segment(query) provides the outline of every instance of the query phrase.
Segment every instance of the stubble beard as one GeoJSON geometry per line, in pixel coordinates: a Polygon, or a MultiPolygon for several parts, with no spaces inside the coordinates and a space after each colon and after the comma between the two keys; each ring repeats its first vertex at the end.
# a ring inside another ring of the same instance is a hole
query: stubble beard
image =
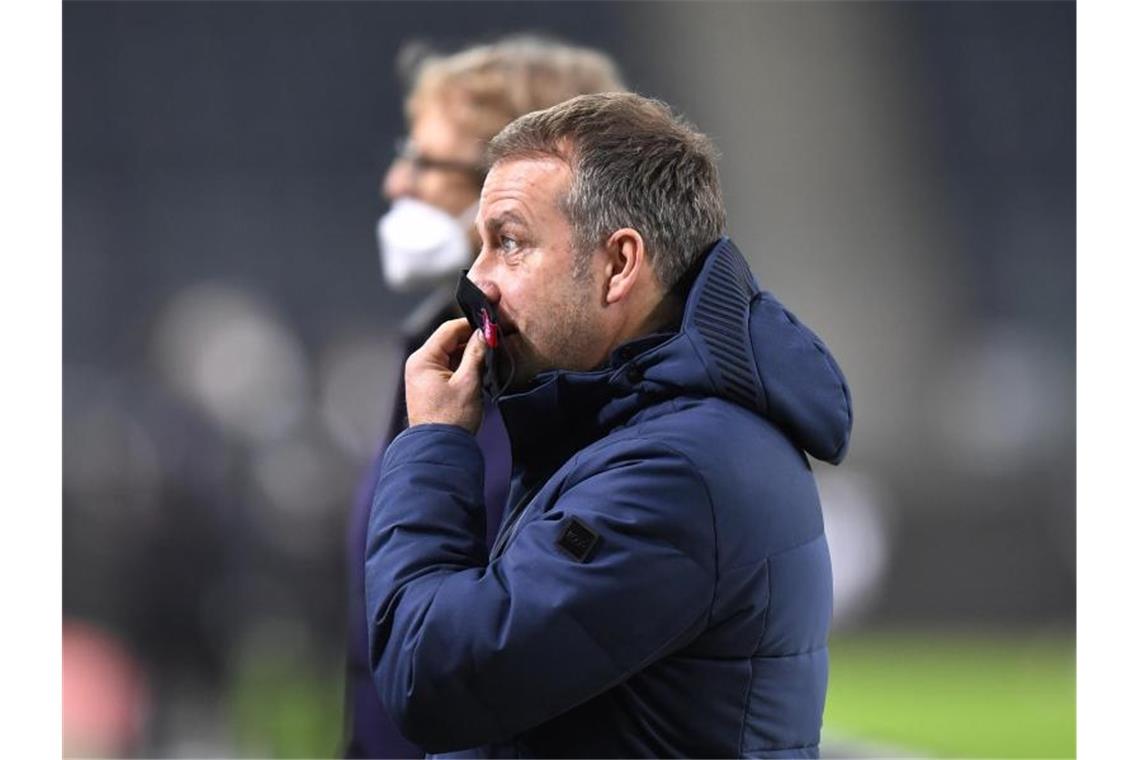
{"type": "Polygon", "coordinates": [[[518,348],[513,357],[516,363],[515,376],[512,387],[526,385],[539,373],[550,370],[587,371],[596,368],[596,343],[601,338],[596,323],[596,314],[591,307],[592,279],[587,271],[582,277],[574,276],[559,302],[550,306],[546,319],[527,336],[517,333],[518,348]]]}

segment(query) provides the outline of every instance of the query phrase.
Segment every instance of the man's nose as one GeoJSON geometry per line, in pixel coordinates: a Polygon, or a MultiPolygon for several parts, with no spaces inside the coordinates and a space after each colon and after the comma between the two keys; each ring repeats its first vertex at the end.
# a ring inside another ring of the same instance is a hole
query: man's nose
{"type": "Polygon", "coordinates": [[[488,301],[494,305],[498,304],[501,294],[495,282],[492,261],[492,255],[481,249],[479,254],[473,263],[468,273],[468,277],[484,294],[488,301]]]}
{"type": "Polygon", "coordinates": [[[411,162],[397,157],[389,167],[382,184],[382,195],[390,202],[402,197],[413,196],[415,187],[414,172],[411,162]]]}

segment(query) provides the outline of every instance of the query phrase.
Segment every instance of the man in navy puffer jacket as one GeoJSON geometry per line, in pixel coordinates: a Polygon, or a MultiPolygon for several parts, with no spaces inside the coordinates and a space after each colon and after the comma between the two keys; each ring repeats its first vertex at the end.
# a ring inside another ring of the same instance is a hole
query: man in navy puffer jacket
{"type": "Polygon", "coordinates": [[[494,139],[477,222],[484,246],[469,275],[499,314],[502,345],[515,363],[514,383],[498,404],[511,439],[514,469],[506,516],[492,549],[483,544],[482,456],[472,434],[482,417],[481,369],[491,341],[459,319],[446,323],[407,361],[408,428],[389,445],[375,492],[365,563],[371,658],[378,693],[404,734],[430,751],[455,756],[565,756],[816,757],[828,673],[827,642],[832,596],[831,570],[816,488],[806,454],[837,464],[846,452],[851,423],[850,397],[841,372],[821,341],[757,284],[739,251],[723,234],[725,219],[711,142],[655,100],[614,93],[584,96],[516,120],[494,139]]]}

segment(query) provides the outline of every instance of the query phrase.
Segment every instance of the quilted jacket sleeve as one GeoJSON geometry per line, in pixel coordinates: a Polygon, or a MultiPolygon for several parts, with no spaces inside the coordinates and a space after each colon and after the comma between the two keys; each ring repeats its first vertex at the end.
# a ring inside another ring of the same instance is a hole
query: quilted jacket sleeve
{"type": "Polygon", "coordinates": [[[577,467],[542,518],[526,522],[498,559],[488,564],[482,537],[482,456],[472,436],[453,426],[425,425],[406,430],[388,448],[375,495],[367,546],[366,583],[372,669],[381,700],[407,737],[435,753],[506,740],[591,698],[691,640],[707,622],[715,584],[715,540],[707,490],[688,460],[653,442],[613,444],[577,467]],[[582,561],[558,543],[573,518],[599,536],[591,552],[582,561]]]}

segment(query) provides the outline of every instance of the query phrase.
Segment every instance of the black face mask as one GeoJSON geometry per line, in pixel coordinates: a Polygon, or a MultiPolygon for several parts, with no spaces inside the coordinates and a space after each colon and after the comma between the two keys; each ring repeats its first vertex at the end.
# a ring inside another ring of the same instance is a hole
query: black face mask
{"type": "Polygon", "coordinates": [[[507,389],[513,379],[515,369],[513,360],[502,343],[502,336],[498,318],[494,307],[486,298],[484,294],[467,276],[468,269],[460,272],[456,295],[457,301],[472,328],[482,332],[487,349],[484,365],[483,384],[492,401],[496,401],[507,389]]]}

